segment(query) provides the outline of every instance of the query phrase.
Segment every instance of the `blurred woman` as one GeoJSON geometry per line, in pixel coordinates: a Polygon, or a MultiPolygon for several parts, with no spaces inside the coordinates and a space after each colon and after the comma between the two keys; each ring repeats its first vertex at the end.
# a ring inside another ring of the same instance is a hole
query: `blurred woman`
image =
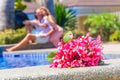
{"type": "Polygon", "coordinates": [[[63,28],[56,24],[54,17],[50,14],[49,10],[45,7],[40,7],[40,9],[44,17],[46,17],[49,23],[53,26],[54,30],[54,31],[50,36],[49,41],[50,39],[50,43],[51,41],[54,45],[55,46],[57,47],[58,45],[58,43],[63,35],[63,28]]]}

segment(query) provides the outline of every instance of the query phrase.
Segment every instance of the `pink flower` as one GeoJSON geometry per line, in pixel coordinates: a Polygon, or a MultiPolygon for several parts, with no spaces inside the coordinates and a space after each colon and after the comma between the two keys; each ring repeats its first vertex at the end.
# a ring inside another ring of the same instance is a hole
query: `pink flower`
{"type": "Polygon", "coordinates": [[[71,67],[80,67],[80,66],[82,63],[82,61],[78,60],[73,60],[71,63],[71,67]]]}
{"type": "Polygon", "coordinates": [[[56,55],[53,60],[53,61],[50,66],[51,67],[63,68],[76,67],[91,66],[97,66],[100,60],[101,61],[103,59],[102,54],[102,49],[103,49],[100,37],[99,35],[96,39],[94,39],[90,36],[89,35],[88,33],[86,36],[81,36],[76,39],[71,40],[71,41],[66,43],[60,42],[59,43],[58,47],[58,51],[56,55]]]}

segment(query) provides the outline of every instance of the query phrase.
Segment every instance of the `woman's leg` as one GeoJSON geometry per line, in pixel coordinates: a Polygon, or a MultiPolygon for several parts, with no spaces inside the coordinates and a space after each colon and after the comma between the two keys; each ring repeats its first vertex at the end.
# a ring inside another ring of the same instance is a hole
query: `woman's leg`
{"type": "Polygon", "coordinates": [[[36,37],[32,34],[30,34],[28,33],[24,39],[15,46],[11,47],[12,48],[7,48],[6,51],[14,51],[20,48],[21,48],[29,43],[29,40],[34,41],[35,41],[36,37]]]}
{"type": "Polygon", "coordinates": [[[63,35],[63,30],[59,31],[56,31],[52,33],[49,39],[50,43],[51,41],[55,47],[58,47],[58,42],[60,42],[60,39],[63,35]]]}
{"type": "Polygon", "coordinates": [[[33,29],[33,26],[31,25],[25,25],[26,31],[26,33],[31,33],[33,29]]]}
{"type": "MultiPolygon", "coordinates": [[[[25,25],[26,31],[27,34],[32,32],[33,28],[33,26],[29,24],[30,25],[25,25]]],[[[29,41],[30,45],[32,42],[30,39],[29,41]]]]}
{"type": "Polygon", "coordinates": [[[31,33],[31,32],[33,28],[33,27],[30,21],[28,20],[24,21],[23,24],[25,24],[26,32],[27,33],[31,33]]]}

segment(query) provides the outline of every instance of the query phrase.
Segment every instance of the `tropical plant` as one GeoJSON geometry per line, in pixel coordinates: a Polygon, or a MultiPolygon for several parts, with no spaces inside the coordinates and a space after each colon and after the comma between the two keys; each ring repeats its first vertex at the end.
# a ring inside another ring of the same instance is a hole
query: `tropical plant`
{"type": "Polygon", "coordinates": [[[76,23],[76,19],[75,12],[71,10],[66,8],[67,7],[62,4],[58,3],[59,4],[55,4],[56,20],[57,24],[58,24],[64,28],[67,29],[71,29],[75,28],[76,24],[75,26],[76,23]]]}
{"type": "MultiPolygon", "coordinates": [[[[87,26],[87,30],[91,33],[91,35],[95,36],[100,35],[101,36],[103,40],[107,41],[111,39],[110,37],[112,34],[112,36],[117,34],[115,33],[116,31],[119,32],[120,30],[120,23],[118,19],[118,16],[114,14],[106,13],[102,13],[104,14],[95,14],[88,16],[86,20],[84,22],[86,28],[87,26]]],[[[120,37],[120,36],[117,36],[117,38],[120,37]]],[[[113,38],[112,39],[113,41],[113,38]]]]}

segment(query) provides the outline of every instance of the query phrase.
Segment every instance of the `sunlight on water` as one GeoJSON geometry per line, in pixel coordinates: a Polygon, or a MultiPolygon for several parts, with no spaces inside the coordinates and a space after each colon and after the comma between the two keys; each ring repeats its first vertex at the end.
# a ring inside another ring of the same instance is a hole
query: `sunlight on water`
{"type": "Polygon", "coordinates": [[[3,57],[0,58],[0,69],[6,69],[13,68],[17,68],[31,66],[44,65],[48,65],[49,63],[46,59],[47,54],[43,53],[45,54],[41,53],[40,54],[34,53],[28,53],[30,54],[24,53],[26,54],[4,54],[3,57]]]}

